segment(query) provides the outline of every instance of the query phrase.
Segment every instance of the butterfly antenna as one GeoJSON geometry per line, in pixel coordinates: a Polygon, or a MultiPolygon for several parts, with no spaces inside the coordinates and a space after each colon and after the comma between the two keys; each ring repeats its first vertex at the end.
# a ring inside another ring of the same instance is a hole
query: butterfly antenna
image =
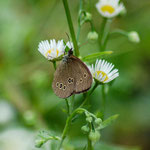
{"type": "Polygon", "coordinates": [[[68,52],[68,56],[69,56],[73,55],[73,52],[72,47],[68,52]]]}
{"type": "Polygon", "coordinates": [[[65,32],[67,36],[68,40],[69,42],[70,40],[70,38],[67,32],[65,32]]]}
{"type": "Polygon", "coordinates": [[[71,42],[70,37],[66,31],[66,34],[68,38],[69,44],[70,42],[71,50],[73,50],[73,48],[71,42]]]}

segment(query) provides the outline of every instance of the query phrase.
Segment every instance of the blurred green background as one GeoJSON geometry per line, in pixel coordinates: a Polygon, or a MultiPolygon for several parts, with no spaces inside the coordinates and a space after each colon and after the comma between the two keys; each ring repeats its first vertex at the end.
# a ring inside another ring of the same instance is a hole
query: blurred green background
{"type": "MultiPolygon", "coordinates": [[[[43,129],[47,129],[60,135],[64,126],[66,118],[66,114],[61,112],[66,107],[64,100],[57,98],[54,94],[51,87],[54,71],[52,64],[47,61],[38,51],[38,43],[42,40],[50,39],[54,38],[58,40],[63,39],[68,40],[65,32],[69,33],[67,22],[62,2],[61,0],[1,0],[0,3],[0,150],[27,150],[34,149],[34,143],[29,138],[35,135],[38,130],[43,129]],[[33,143],[28,145],[29,142],[33,143]]],[[[150,150],[150,63],[150,1],[146,0],[139,1],[137,0],[123,0],[127,10],[126,16],[114,18],[111,29],[120,28],[129,31],[136,30],[139,34],[142,41],[138,44],[130,43],[127,38],[120,35],[112,36],[108,43],[107,49],[114,51],[114,54],[106,59],[110,62],[114,63],[119,70],[120,75],[110,88],[107,98],[106,111],[106,117],[116,114],[120,114],[118,120],[111,126],[103,130],[101,138],[102,143],[106,144],[130,147],[137,147],[143,150],[150,150]]],[[[94,25],[97,31],[99,31],[102,18],[95,8],[96,0],[91,0],[91,5],[85,0],[86,4],[84,8],[92,13],[94,25]]],[[[81,132],[80,127],[85,123],[83,118],[79,117],[72,126],[69,132],[70,140],[67,142],[73,141],[74,137],[81,138],[85,138],[85,135],[81,132]]],[[[77,20],[79,5],[79,0],[68,0],[74,24],[75,30],[77,30],[77,20]]],[[[90,108],[91,113],[101,109],[101,97],[99,96],[100,86],[91,97],[92,108],[90,108]]],[[[85,56],[89,53],[98,52],[98,44],[89,42],[80,48],[81,56],[85,56]]],[[[82,26],[80,42],[83,43],[90,29],[89,23],[82,26]]],[[[76,105],[81,102],[81,94],[76,97],[76,105]]],[[[103,150],[109,150],[109,147],[102,147],[103,150]]]]}

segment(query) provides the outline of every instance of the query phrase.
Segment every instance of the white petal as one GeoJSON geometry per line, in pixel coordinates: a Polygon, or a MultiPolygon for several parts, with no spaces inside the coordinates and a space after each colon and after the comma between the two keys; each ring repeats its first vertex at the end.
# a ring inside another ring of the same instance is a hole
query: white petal
{"type": "Polygon", "coordinates": [[[68,41],[66,44],[66,45],[69,49],[73,48],[71,49],[74,50],[74,47],[72,42],[68,41]]]}
{"type": "Polygon", "coordinates": [[[119,73],[114,74],[110,79],[109,79],[104,82],[107,83],[113,80],[119,76],[119,73]]]}
{"type": "Polygon", "coordinates": [[[115,69],[109,73],[108,76],[109,77],[110,77],[117,72],[118,72],[118,69],[115,69]]]}
{"type": "Polygon", "coordinates": [[[64,49],[65,47],[63,43],[63,40],[59,41],[58,40],[57,44],[55,39],[51,40],[50,39],[50,43],[48,40],[42,41],[39,43],[38,49],[42,55],[43,55],[49,60],[55,59],[56,58],[60,56],[64,53],[64,49]],[[51,53],[47,53],[49,54],[46,53],[50,50],[51,50],[51,53]],[[57,54],[57,50],[59,51],[58,56],[57,54]],[[47,54],[47,57],[46,55],[47,54]]]}

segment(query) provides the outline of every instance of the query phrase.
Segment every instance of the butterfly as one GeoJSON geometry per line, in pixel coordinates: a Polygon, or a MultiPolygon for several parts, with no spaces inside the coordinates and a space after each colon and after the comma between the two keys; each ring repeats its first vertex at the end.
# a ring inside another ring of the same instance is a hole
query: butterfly
{"type": "Polygon", "coordinates": [[[63,98],[67,98],[74,94],[82,93],[88,91],[90,88],[92,84],[93,78],[92,80],[92,76],[88,68],[80,59],[73,55],[73,52],[71,48],[68,52],[68,54],[64,56],[61,62],[57,68],[54,74],[54,77],[52,85],[54,92],[58,97],[63,98]]]}

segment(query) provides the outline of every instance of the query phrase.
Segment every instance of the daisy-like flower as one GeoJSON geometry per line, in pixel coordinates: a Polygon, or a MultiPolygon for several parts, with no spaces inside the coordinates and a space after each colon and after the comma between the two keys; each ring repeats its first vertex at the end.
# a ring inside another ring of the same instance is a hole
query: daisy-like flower
{"type": "Polygon", "coordinates": [[[103,17],[110,18],[117,16],[120,12],[124,10],[124,6],[123,3],[119,3],[119,0],[99,0],[99,1],[96,5],[96,7],[99,12],[103,17]]]}
{"type": "Polygon", "coordinates": [[[65,46],[63,42],[63,40],[61,40],[57,42],[55,41],[57,40],[52,39],[54,40],[50,40],[50,43],[48,40],[42,41],[40,42],[38,46],[38,50],[43,56],[49,60],[52,60],[50,61],[57,59],[58,59],[64,54],[65,50],[65,46]]]}
{"type": "Polygon", "coordinates": [[[94,79],[101,83],[107,83],[111,81],[117,77],[119,76],[118,69],[113,69],[114,67],[114,65],[110,63],[106,62],[108,61],[102,60],[96,60],[95,67],[92,63],[92,66],[89,67],[90,70],[94,79]]]}

